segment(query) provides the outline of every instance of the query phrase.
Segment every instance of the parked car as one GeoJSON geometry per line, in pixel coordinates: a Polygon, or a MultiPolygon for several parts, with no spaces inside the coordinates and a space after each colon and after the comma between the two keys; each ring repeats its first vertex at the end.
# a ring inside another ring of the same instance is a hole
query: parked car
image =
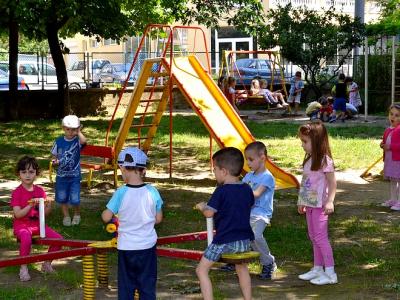
{"type": "MultiPolygon", "coordinates": [[[[0,90],[9,90],[9,77],[8,73],[0,69],[0,90]]],[[[22,77],[18,76],[18,90],[29,90],[28,85],[26,85],[25,81],[22,77]]]]}
{"type": "MultiPolygon", "coordinates": [[[[256,77],[268,80],[269,84],[272,79],[273,66],[273,62],[271,60],[258,58],[247,58],[243,59],[238,59],[233,67],[232,73],[236,80],[238,85],[242,84],[246,85],[250,85],[252,80],[256,77]]],[[[281,71],[278,65],[276,65],[274,73],[274,84],[281,84],[281,71]]],[[[287,82],[290,75],[284,74],[285,79],[287,82]]]]}
{"type": "MultiPolygon", "coordinates": [[[[119,63],[111,63],[106,65],[101,69],[101,70],[99,74],[99,79],[101,83],[113,83],[115,82],[123,84],[124,83],[126,79],[131,66],[130,62],[125,64],[119,63]]],[[[137,78],[137,73],[133,71],[132,72],[128,82],[128,86],[129,85],[133,86],[137,78]]]]}
{"type": "Polygon", "coordinates": [[[72,76],[75,76],[81,78],[86,81],[88,81],[94,83],[98,83],[100,80],[99,76],[98,76],[102,68],[106,65],[111,63],[109,60],[105,59],[96,59],[92,60],[81,60],[74,62],[71,66],[68,71],[72,76]]]}
{"type": "MultiPolygon", "coordinates": [[[[58,89],[56,71],[55,67],[47,63],[39,64],[35,61],[18,61],[18,75],[22,77],[28,85],[30,90],[47,89],[58,89]]],[[[68,75],[68,85],[70,89],[82,89],[86,88],[86,84],[83,79],[73,76],[68,75]]],[[[0,61],[0,69],[8,73],[9,73],[9,65],[8,61],[0,61]]]]}

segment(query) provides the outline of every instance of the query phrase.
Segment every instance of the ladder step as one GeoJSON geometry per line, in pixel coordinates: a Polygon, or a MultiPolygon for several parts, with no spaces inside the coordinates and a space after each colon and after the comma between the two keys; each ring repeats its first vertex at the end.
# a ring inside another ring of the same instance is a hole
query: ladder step
{"type": "Polygon", "coordinates": [[[150,77],[164,77],[169,76],[169,73],[165,72],[152,72],[150,75],[150,77]]]}
{"type": "Polygon", "coordinates": [[[131,138],[127,138],[124,140],[129,142],[130,141],[136,141],[140,139],[140,140],[144,140],[148,138],[146,137],[139,137],[141,138],[137,137],[133,137],[131,138]]]}
{"type": "Polygon", "coordinates": [[[166,85],[158,85],[156,86],[146,86],[144,90],[144,92],[156,91],[159,92],[164,90],[165,86],[166,85]]]}
{"type": "Polygon", "coordinates": [[[149,99],[147,100],[140,100],[141,103],[150,103],[159,102],[162,100],[160,99],[149,99]]]}
{"type": "Polygon", "coordinates": [[[141,116],[150,115],[154,115],[158,112],[146,112],[144,113],[136,113],[135,116],[141,116]]]}
{"type": "Polygon", "coordinates": [[[142,128],[151,127],[154,125],[152,124],[137,124],[135,125],[131,125],[131,128],[142,128]]]}

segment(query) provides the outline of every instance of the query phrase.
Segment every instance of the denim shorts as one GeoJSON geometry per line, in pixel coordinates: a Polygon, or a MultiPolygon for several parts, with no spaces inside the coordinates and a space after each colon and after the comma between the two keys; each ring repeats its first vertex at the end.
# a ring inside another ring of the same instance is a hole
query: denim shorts
{"type": "Polygon", "coordinates": [[[251,240],[247,239],[245,240],[241,240],[224,244],[216,244],[212,243],[208,246],[204,252],[203,256],[207,259],[211,261],[217,262],[221,258],[222,254],[227,253],[238,253],[250,251],[250,241],[251,240]]]}
{"type": "Polygon", "coordinates": [[[80,205],[80,177],[57,177],[55,187],[55,198],[57,203],[62,204],[69,204],[75,206],[80,205]]]}

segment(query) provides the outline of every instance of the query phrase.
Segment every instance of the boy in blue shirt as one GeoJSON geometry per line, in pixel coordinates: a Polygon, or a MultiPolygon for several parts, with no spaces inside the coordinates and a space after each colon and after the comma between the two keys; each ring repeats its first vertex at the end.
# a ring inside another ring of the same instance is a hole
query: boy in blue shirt
{"type": "MultiPolygon", "coordinates": [[[[248,185],[241,182],[239,178],[241,172],[244,164],[244,159],[242,153],[237,148],[229,147],[217,151],[213,156],[214,172],[218,185],[207,204],[203,202],[196,205],[196,208],[203,212],[205,217],[213,217],[216,229],[216,233],[211,244],[206,249],[196,269],[196,273],[200,281],[201,292],[205,300],[213,299],[212,285],[208,273],[213,264],[219,260],[223,253],[236,253],[250,251],[250,243],[254,238],[252,230],[250,226],[250,212],[254,202],[254,197],[251,189],[248,185]]],[[[240,287],[245,300],[251,300],[251,280],[248,268],[247,263],[235,264],[236,271],[239,279],[240,287]]]]}
{"type": "Polygon", "coordinates": [[[64,132],[64,136],[57,138],[51,151],[53,165],[58,166],[57,171],[55,187],[55,194],[56,202],[61,205],[63,216],[63,225],[66,226],[77,225],[81,222],[80,211],[80,183],[81,179],[80,156],[81,149],[86,143],[86,139],[82,132],[79,118],[74,115],[68,115],[63,118],[62,125],[64,132]],[[73,206],[74,210],[74,215],[72,221],[69,212],[69,205],[73,206]]]}
{"type": "MultiPolygon", "coordinates": [[[[289,92],[289,96],[287,100],[287,103],[291,105],[294,104],[294,108],[295,112],[294,113],[296,116],[298,112],[301,99],[301,94],[304,87],[304,83],[301,78],[301,73],[302,72],[298,71],[295,74],[295,76],[291,78],[290,82],[291,84],[289,92]]],[[[288,106],[288,110],[284,113],[287,114],[290,110],[290,106],[288,106]]]]}
{"type": "Polygon", "coordinates": [[[263,233],[265,229],[270,223],[273,212],[273,201],[275,186],[275,180],[271,173],[266,169],[265,164],[267,157],[267,153],[266,146],[261,142],[256,141],[247,145],[245,149],[245,155],[249,168],[252,170],[246,174],[242,181],[246,183],[252,188],[255,199],[255,203],[251,210],[250,222],[255,238],[252,244],[253,249],[260,253],[260,259],[262,266],[262,273],[258,276],[262,279],[272,279],[272,273],[277,269],[274,257],[271,254],[267,243],[264,237],[263,233]]]}
{"type": "Polygon", "coordinates": [[[157,264],[156,246],[157,236],[154,226],[162,221],[162,208],[163,202],[157,189],[150,185],[143,182],[147,161],[147,157],[145,153],[136,147],[130,147],[122,150],[118,157],[118,165],[121,171],[125,185],[117,189],[108,203],[107,208],[102,214],[102,219],[105,223],[110,222],[114,215],[118,215],[119,224],[117,245],[118,253],[118,300],[133,299],[135,288],[139,293],[140,299],[152,300],[156,298],[157,264]]]}

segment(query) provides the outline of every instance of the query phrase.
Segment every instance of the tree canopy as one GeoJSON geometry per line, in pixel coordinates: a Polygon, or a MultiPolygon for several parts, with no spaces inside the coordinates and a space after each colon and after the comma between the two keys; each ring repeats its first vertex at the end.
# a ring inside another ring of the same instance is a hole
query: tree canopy
{"type": "Polygon", "coordinates": [[[279,6],[275,9],[271,9],[267,14],[264,29],[259,31],[258,40],[261,48],[266,49],[270,49],[279,46],[280,51],[283,56],[294,64],[299,66],[304,72],[306,81],[313,87],[317,88],[317,81],[318,77],[328,61],[336,57],[339,51],[342,54],[339,59],[336,69],[333,75],[336,75],[340,67],[351,54],[352,50],[356,47],[362,45],[365,32],[365,27],[358,19],[354,19],[346,14],[339,13],[332,7],[322,13],[304,8],[294,8],[289,4],[283,7],[279,6]]]}
{"type": "Polygon", "coordinates": [[[400,34],[400,0],[381,0],[377,1],[380,5],[382,10],[381,16],[377,23],[368,24],[367,31],[369,36],[386,35],[396,35],[400,34]]]}
{"type": "MultiPolygon", "coordinates": [[[[226,20],[227,24],[236,25],[246,21],[250,26],[253,21],[258,22],[262,16],[262,5],[260,0],[149,0],[145,1],[137,0],[23,0],[16,1],[11,0],[3,0],[0,4],[0,13],[3,17],[0,21],[0,33],[8,27],[10,35],[10,21],[19,26],[19,32],[28,38],[40,41],[47,39],[51,54],[56,68],[60,97],[65,99],[67,84],[67,75],[66,68],[59,42],[59,37],[70,37],[78,33],[88,36],[93,36],[106,38],[120,39],[127,35],[131,36],[141,33],[147,24],[154,23],[162,23],[181,22],[185,24],[196,22],[210,26],[217,26],[220,20],[226,20]]],[[[10,49],[15,49],[15,45],[18,41],[18,37],[10,40],[10,49]]],[[[13,71],[10,65],[10,76],[16,80],[16,67],[13,71]]],[[[17,60],[16,53],[9,58],[16,66],[17,60]]]]}

